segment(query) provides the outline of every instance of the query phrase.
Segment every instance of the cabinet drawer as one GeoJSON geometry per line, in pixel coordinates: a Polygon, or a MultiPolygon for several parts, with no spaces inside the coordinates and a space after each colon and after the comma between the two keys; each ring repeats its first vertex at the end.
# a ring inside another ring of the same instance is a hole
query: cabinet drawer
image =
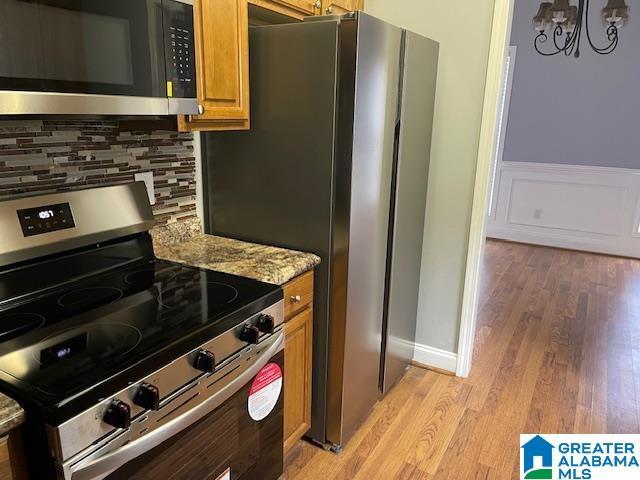
{"type": "Polygon", "coordinates": [[[285,320],[289,319],[294,315],[306,308],[313,301],[314,275],[314,271],[309,271],[284,285],[285,320]]]}

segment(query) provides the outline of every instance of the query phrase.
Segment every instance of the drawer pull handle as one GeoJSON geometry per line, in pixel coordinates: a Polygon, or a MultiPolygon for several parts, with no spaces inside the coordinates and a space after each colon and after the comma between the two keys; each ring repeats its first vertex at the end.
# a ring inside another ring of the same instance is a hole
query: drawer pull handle
{"type": "Polygon", "coordinates": [[[291,303],[296,304],[301,302],[301,296],[299,295],[294,295],[296,296],[291,296],[290,299],[291,303]]]}

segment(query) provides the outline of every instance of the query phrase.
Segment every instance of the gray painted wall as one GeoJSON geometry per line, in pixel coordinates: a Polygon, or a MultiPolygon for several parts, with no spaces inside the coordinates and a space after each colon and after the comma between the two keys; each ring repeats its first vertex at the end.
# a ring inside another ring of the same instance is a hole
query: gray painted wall
{"type": "MultiPolygon", "coordinates": [[[[581,59],[568,58],[563,55],[543,57],[536,53],[532,44],[535,33],[532,27],[532,19],[540,3],[529,0],[515,0],[515,8],[511,44],[517,46],[513,85],[503,161],[550,163],[614,167],[640,168],[640,0],[626,0],[631,9],[629,22],[620,32],[620,44],[617,51],[608,56],[597,55],[587,45],[583,45],[581,59]]],[[[598,15],[606,0],[592,0],[591,24],[594,42],[604,47],[606,40],[603,24],[598,15]]],[[[583,43],[587,37],[583,32],[583,43]]]]}

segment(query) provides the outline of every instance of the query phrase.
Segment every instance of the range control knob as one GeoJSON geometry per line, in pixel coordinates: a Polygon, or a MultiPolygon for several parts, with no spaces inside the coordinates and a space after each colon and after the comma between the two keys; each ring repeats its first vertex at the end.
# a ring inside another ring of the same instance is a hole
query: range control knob
{"type": "Polygon", "coordinates": [[[245,324],[242,329],[239,336],[240,340],[252,344],[258,344],[259,342],[260,330],[256,326],[250,325],[245,324]]]}
{"type": "Polygon", "coordinates": [[[134,401],[135,404],[145,409],[158,411],[160,407],[160,394],[159,390],[156,386],[146,383],[142,383],[135,394],[134,401]]]}
{"type": "Polygon", "coordinates": [[[200,350],[196,355],[194,362],[194,368],[203,372],[208,373],[212,373],[215,371],[216,361],[214,353],[206,350],[200,350]]]}
{"type": "Polygon", "coordinates": [[[273,316],[266,314],[261,314],[258,318],[256,325],[259,330],[264,333],[268,334],[272,334],[275,329],[275,321],[273,316]]]}
{"type": "Polygon", "coordinates": [[[103,417],[104,422],[116,428],[128,428],[131,423],[131,408],[127,403],[116,399],[111,402],[103,417]]]}

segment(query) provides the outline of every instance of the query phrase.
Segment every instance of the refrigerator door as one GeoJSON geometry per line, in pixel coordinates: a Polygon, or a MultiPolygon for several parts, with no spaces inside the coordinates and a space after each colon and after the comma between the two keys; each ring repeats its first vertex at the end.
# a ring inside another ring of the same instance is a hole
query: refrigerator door
{"type": "Polygon", "coordinates": [[[411,32],[404,32],[404,44],[403,75],[401,85],[401,97],[397,135],[395,180],[393,188],[392,213],[389,248],[386,305],[383,339],[382,374],[380,380],[381,388],[384,394],[399,380],[412,360],[414,351],[422,250],[435,96],[439,45],[433,41],[411,32]]]}
{"type": "Polygon", "coordinates": [[[336,110],[338,46],[338,21],[258,27],[250,29],[251,111],[251,130],[242,132],[226,132],[203,134],[203,143],[205,159],[204,176],[206,182],[207,232],[240,239],[316,253],[323,261],[316,269],[314,299],[313,397],[312,436],[319,441],[325,440],[327,352],[333,219],[334,145],[336,110]]]}
{"type": "MultiPolygon", "coordinates": [[[[349,202],[338,201],[335,208],[339,212],[348,205],[348,214],[338,214],[339,219],[349,217],[349,229],[343,233],[348,242],[348,257],[341,269],[347,271],[346,306],[343,299],[334,296],[333,312],[346,312],[342,325],[337,314],[332,320],[330,332],[330,351],[327,424],[327,441],[335,445],[344,445],[366,418],[379,397],[379,383],[382,328],[392,169],[394,153],[394,131],[397,110],[402,30],[368,15],[357,13],[357,52],[355,60],[355,88],[348,92],[355,97],[349,102],[341,94],[340,109],[355,105],[351,123],[340,113],[338,149],[338,163],[342,165],[342,156],[351,153],[351,188],[349,202]]],[[[348,21],[342,20],[341,58],[351,58],[350,49],[353,45],[348,39],[348,21]]],[[[349,86],[354,71],[341,63],[341,92],[349,86]]],[[[339,186],[349,180],[339,176],[336,180],[339,186]]]]}

